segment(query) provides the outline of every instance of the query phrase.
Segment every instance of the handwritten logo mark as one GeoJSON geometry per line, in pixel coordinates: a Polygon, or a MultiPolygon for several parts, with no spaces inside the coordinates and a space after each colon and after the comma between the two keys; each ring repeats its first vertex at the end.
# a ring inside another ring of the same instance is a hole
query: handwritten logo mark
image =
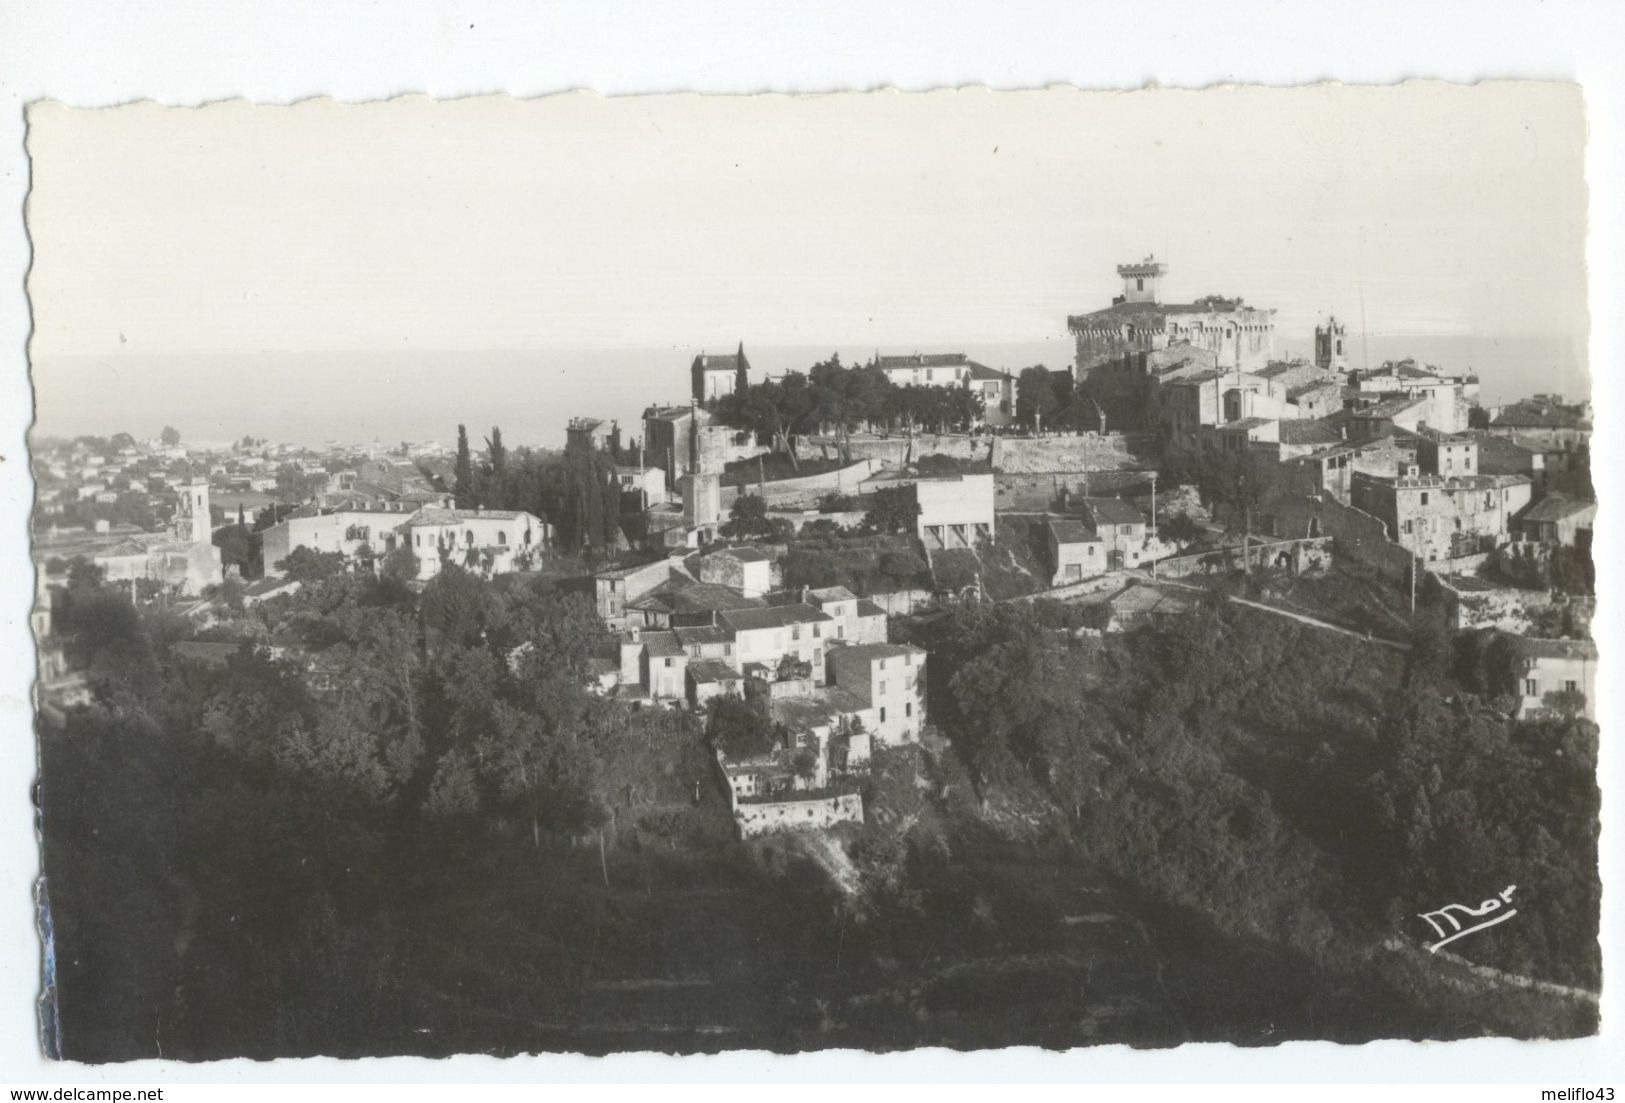
{"type": "Polygon", "coordinates": [[[1498,897],[1483,901],[1477,908],[1462,904],[1448,904],[1434,911],[1419,914],[1435,931],[1441,940],[1427,948],[1434,953],[1451,942],[1509,919],[1518,913],[1514,908],[1501,913],[1502,908],[1510,902],[1516,886],[1512,885],[1501,892],[1498,897]],[[1494,916],[1467,927],[1464,922],[1457,914],[1478,920],[1487,915],[1494,916]]]}

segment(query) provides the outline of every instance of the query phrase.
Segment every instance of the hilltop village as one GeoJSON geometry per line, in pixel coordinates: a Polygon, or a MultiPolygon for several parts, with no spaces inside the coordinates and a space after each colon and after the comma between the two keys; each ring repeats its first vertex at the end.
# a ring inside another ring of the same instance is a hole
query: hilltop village
{"type": "Polygon", "coordinates": [[[637,424],[562,410],[562,449],[505,441],[501,427],[446,426],[456,441],[295,446],[252,437],[207,443],[179,432],[34,442],[41,818],[64,1006],[79,999],[69,1056],[332,1053],[387,1037],[398,1052],[750,1045],[777,1047],[1278,1040],[1282,1021],[1313,1037],[1439,1036],[1439,1022],[1555,1037],[1592,1030],[1599,980],[1590,406],[1547,393],[1487,407],[1472,372],[1408,360],[1352,367],[1355,338],[1337,317],[1314,327],[1312,359],[1282,358],[1272,310],[1218,295],[1173,302],[1162,262],[1122,264],[1116,299],[1068,319],[1074,364],[991,367],[947,348],[764,374],[741,343],[680,358],[637,424]],[[1428,953],[1418,913],[1516,879],[1520,914],[1455,960],[1428,953]]]}
{"type": "Polygon", "coordinates": [[[1593,718],[1595,654],[1587,633],[1591,607],[1590,405],[1543,393],[1499,408],[1481,405],[1476,376],[1407,360],[1351,369],[1349,330],[1334,316],[1315,328],[1312,360],[1277,358],[1274,311],[1216,295],[1177,303],[1163,297],[1167,266],[1153,258],[1117,267],[1123,290],[1109,305],[1066,319],[1077,353],[1070,370],[990,368],[956,352],[921,352],[762,378],[744,350],[694,357],[682,401],[647,408],[637,437],[586,410],[568,420],[563,455],[508,450],[495,428],[482,450],[423,445],[299,448],[251,438],[216,445],[117,436],[42,443],[35,458],[41,710],[56,722],[93,701],[92,688],[53,628],[52,604],[86,576],[182,623],[173,661],[220,665],[247,646],[296,665],[318,686],[333,673],[321,642],[299,632],[296,616],[270,617],[304,587],[336,573],[382,578],[419,593],[445,574],[538,576],[589,594],[603,634],[579,676],[593,695],[708,717],[707,737],[739,836],[863,821],[862,781],[876,752],[938,740],[926,690],[930,654],[894,626],[963,603],[1056,601],[1075,607],[1082,636],[1118,632],[1180,616],[1215,591],[1369,646],[1400,642],[1405,613],[1438,602],[1455,630],[1500,632],[1516,653],[1516,714],[1568,709],[1593,718]]]}

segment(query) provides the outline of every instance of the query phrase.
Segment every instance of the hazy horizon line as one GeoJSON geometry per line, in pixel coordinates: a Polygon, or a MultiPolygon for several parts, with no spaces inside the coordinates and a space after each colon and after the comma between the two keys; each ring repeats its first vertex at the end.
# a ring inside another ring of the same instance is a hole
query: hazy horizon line
{"type": "MultiPolygon", "coordinates": [[[[705,342],[602,344],[536,344],[488,346],[433,345],[402,347],[372,345],[351,348],[269,347],[254,349],[142,349],[116,348],[93,352],[64,352],[30,353],[29,361],[88,359],[123,355],[154,356],[361,355],[415,353],[497,354],[501,353],[671,350],[725,348],[731,350],[739,346],[782,349],[821,348],[832,343],[818,340],[753,340],[735,337],[714,344],[705,342]]],[[[1351,335],[1386,339],[1468,339],[1492,342],[1519,340],[1576,342],[1577,335],[1560,331],[1511,331],[1492,333],[1458,330],[1369,329],[1351,335]]],[[[891,349],[905,346],[942,348],[1073,340],[1070,332],[1057,334],[984,338],[943,338],[912,342],[904,340],[881,342],[848,340],[832,342],[837,348],[863,345],[868,348],[891,349]]],[[[1301,335],[1277,332],[1276,341],[1312,341],[1312,332],[1301,335]]]]}

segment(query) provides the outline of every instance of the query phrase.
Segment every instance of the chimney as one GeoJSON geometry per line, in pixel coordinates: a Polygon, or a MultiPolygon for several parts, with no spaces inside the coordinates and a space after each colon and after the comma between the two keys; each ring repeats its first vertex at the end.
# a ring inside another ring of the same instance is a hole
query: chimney
{"type": "Polygon", "coordinates": [[[810,586],[804,584],[802,588],[801,597],[801,603],[806,605],[809,601],[810,593],[810,586]]]}

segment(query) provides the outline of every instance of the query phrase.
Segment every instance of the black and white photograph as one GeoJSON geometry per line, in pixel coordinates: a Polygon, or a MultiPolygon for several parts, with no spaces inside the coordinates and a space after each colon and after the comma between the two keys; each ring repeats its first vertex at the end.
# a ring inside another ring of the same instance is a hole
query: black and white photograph
{"type": "Polygon", "coordinates": [[[1599,1027],[1598,749],[1583,99],[1573,83],[1396,86],[761,96],[553,97],[86,109],[37,102],[28,112],[33,514],[44,1049],[71,1061],[482,1054],[1041,1048],[1586,1037],[1599,1027]]]}
{"type": "Polygon", "coordinates": [[[362,0],[0,4],[0,823],[0,1086],[13,1098],[148,1103],[224,1098],[664,1097],[895,1097],[912,1082],[949,1100],[1016,1083],[1043,1097],[1366,1099],[1372,1094],[1607,1103],[1621,1084],[1619,785],[1615,511],[1624,229],[1625,95],[1613,58],[1625,14],[1593,0],[1403,4],[927,4],[434,0],[389,10],[362,0]]]}

